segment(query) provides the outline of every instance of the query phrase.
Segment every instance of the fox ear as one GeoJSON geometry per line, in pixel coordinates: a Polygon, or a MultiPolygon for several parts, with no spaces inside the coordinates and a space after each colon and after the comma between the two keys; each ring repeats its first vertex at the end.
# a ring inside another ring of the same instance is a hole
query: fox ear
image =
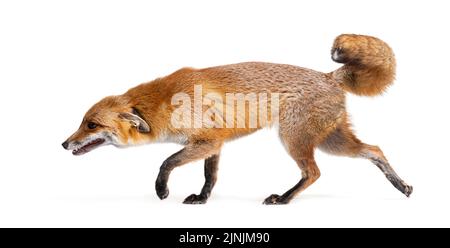
{"type": "Polygon", "coordinates": [[[140,117],[138,113],[133,108],[133,113],[121,113],[119,114],[119,118],[124,119],[130,122],[133,126],[137,128],[138,132],[145,133],[146,133],[150,132],[150,128],[148,124],[144,119],[140,117]]]}

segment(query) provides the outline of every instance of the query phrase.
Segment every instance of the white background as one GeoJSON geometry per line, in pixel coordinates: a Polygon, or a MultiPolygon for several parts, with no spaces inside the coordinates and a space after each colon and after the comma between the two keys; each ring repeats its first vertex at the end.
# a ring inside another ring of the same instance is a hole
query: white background
{"type": "Polygon", "coordinates": [[[310,1],[306,3],[294,1],[163,1],[0,1],[0,102],[1,106],[0,179],[0,226],[5,227],[388,227],[449,226],[449,184],[450,168],[448,160],[449,53],[448,8],[443,1],[310,1]],[[300,179],[300,171],[283,149],[274,130],[265,130],[225,145],[220,162],[219,180],[207,205],[182,205],[182,200],[191,193],[198,193],[203,183],[203,162],[194,163],[175,170],[169,180],[170,194],[168,199],[160,201],[154,192],[154,184],[160,165],[164,159],[182,147],[174,144],[156,144],[126,149],[105,147],[81,157],[74,157],[60,145],[78,126],[86,110],[105,95],[119,94],[138,84],[170,73],[184,66],[203,67],[246,61],[263,61],[292,64],[328,72],[340,66],[331,61],[329,53],[333,38],[342,33],[357,33],[377,36],[388,42],[396,53],[398,64],[397,82],[384,96],[372,98],[349,96],[347,105],[357,134],[365,142],[380,146],[400,176],[415,187],[410,200],[399,193],[369,161],[331,156],[317,151],[316,158],[323,176],[288,206],[265,206],[261,204],[264,198],[273,193],[283,193],[300,179]]]}

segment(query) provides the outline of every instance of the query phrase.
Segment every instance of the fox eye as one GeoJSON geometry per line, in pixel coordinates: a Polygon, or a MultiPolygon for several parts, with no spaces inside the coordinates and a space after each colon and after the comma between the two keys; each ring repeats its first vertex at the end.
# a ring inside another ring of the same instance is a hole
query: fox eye
{"type": "Polygon", "coordinates": [[[95,129],[97,126],[97,124],[92,122],[88,122],[87,127],[90,129],[95,129]]]}

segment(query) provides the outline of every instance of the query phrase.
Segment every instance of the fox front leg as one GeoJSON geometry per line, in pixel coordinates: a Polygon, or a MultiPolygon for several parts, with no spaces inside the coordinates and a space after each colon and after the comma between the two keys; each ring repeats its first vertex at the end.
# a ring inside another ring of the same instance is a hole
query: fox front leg
{"type": "Polygon", "coordinates": [[[193,194],[189,196],[185,199],[183,203],[186,204],[205,204],[207,201],[215,184],[217,179],[217,175],[218,165],[220,155],[219,154],[215,154],[205,159],[204,168],[205,183],[199,195],[195,194],[193,194]]]}
{"type": "Polygon", "coordinates": [[[155,185],[156,192],[158,196],[161,200],[167,198],[169,192],[167,184],[170,174],[174,168],[178,167],[185,164],[201,159],[207,158],[215,154],[219,153],[222,142],[201,140],[197,140],[188,144],[185,148],[172,155],[164,161],[160,169],[155,185]]]}

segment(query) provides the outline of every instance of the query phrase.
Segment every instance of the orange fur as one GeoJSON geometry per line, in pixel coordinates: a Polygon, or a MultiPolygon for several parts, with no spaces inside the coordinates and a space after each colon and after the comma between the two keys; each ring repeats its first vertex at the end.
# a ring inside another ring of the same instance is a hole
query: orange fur
{"type": "Polygon", "coordinates": [[[391,48],[383,41],[375,37],[359,35],[344,34],[337,37],[334,42],[332,50],[332,54],[338,52],[337,56],[332,58],[337,62],[346,64],[331,74],[338,80],[344,83],[344,88],[348,91],[358,95],[373,96],[383,93],[392,83],[395,77],[396,63],[394,54],[391,48]]]}

